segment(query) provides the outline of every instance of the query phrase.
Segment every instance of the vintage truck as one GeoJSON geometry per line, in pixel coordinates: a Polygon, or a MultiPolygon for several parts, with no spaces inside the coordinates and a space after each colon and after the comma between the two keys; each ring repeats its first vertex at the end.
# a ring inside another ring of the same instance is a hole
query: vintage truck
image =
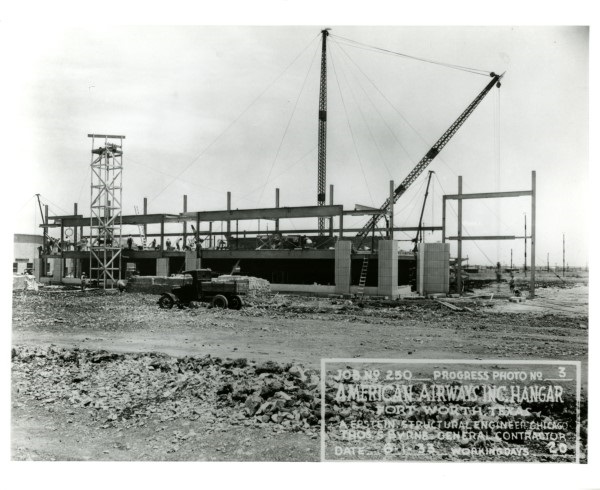
{"type": "Polygon", "coordinates": [[[181,306],[188,306],[194,302],[210,302],[213,307],[236,309],[241,309],[244,303],[242,297],[248,293],[248,283],[244,281],[224,281],[215,282],[211,281],[212,273],[211,269],[199,269],[195,270],[184,271],[184,285],[173,288],[171,292],[162,293],[158,301],[159,308],[171,309],[174,305],[181,306]],[[189,277],[186,284],[185,276],[191,276],[191,285],[189,282],[189,277]]]}

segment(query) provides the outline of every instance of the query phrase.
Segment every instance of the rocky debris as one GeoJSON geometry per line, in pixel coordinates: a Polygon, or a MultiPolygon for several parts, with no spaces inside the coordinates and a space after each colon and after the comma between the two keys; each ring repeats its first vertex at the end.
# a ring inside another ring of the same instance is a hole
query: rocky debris
{"type": "Polygon", "coordinates": [[[320,416],[320,383],[316,371],[306,371],[299,365],[280,365],[274,362],[268,362],[258,365],[245,359],[223,359],[207,356],[190,356],[178,358],[156,353],[121,354],[72,348],[48,347],[14,347],[12,351],[12,369],[15,400],[20,403],[25,399],[34,400],[46,407],[62,406],[66,410],[82,409],[103,429],[119,424],[143,425],[149,417],[164,421],[179,418],[213,420],[225,420],[234,425],[239,424],[277,425],[281,430],[316,431],[320,416]]]}
{"type": "Polygon", "coordinates": [[[40,285],[35,281],[35,277],[32,275],[13,275],[13,291],[38,291],[40,285]]]}
{"type": "Polygon", "coordinates": [[[281,373],[284,369],[276,363],[272,361],[267,361],[263,363],[256,367],[256,374],[269,373],[281,373]]]}

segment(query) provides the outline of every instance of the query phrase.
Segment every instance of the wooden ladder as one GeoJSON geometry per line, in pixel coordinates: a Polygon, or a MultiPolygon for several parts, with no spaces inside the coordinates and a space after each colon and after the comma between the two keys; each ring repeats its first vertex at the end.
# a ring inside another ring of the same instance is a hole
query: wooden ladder
{"type": "Polygon", "coordinates": [[[357,292],[357,296],[360,297],[364,297],[364,290],[366,283],[368,267],[368,260],[369,262],[368,256],[364,255],[366,256],[363,259],[363,263],[362,265],[360,278],[357,292]]]}

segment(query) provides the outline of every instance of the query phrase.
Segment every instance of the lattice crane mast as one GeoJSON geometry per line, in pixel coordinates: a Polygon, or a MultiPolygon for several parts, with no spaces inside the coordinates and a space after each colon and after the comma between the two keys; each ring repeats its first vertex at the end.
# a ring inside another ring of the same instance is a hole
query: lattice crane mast
{"type": "MultiPolygon", "coordinates": [[[[321,68],[319,102],[318,125],[318,180],[317,185],[318,189],[318,206],[324,206],[326,199],[325,189],[326,185],[326,146],[327,124],[327,67],[326,58],[327,54],[326,49],[327,45],[326,41],[329,34],[329,27],[321,31],[322,37],[321,68]]],[[[323,235],[325,227],[325,218],[319,217],[318,221],[319,235],[323,235]]]]}
{"type": "Polygon", "coordinates": [[[380,213],[372,216],[366,224],[356,236],[361,239],[358,244],[359,249],[369,233],[376,225],[379,220],[389,212],[390,205],[393,205],[398,200],[429,164],[440,152],[450,140],[494,86],[500,87],[500,81],[504,74],[498,75],[492,72],[489,76],[493,78],[438,140],[416,166],[411,171],[408,175],[395,189],[392,203],[389,196],[380,208],[380,213]]]}

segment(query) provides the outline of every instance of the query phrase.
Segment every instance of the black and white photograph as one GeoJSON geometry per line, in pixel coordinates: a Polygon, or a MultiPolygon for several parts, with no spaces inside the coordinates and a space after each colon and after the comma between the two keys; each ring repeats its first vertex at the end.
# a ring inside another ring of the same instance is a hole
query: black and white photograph
{"type": "Polygon", "coordinates": [[[595,383],[589,368],[590,197],[590,27],[586,25],[407,25],[391,18],[386,25],[331,23],[242,25],[147,25],[106,22],[11,29],[5,36],[17,53],[5,94],[14,116],[10,123],[11,178],[9,239],[14,241],[12,291],[6,293],[10,317],[10,452],[11,462],[251,462],[390,463],[400,471],[412,463],[443,463],[441,469],[494,463],[496,471],[520,462],[528,469],[563,468],[570,472],[589,465],[588,386],[595,383]]]}

